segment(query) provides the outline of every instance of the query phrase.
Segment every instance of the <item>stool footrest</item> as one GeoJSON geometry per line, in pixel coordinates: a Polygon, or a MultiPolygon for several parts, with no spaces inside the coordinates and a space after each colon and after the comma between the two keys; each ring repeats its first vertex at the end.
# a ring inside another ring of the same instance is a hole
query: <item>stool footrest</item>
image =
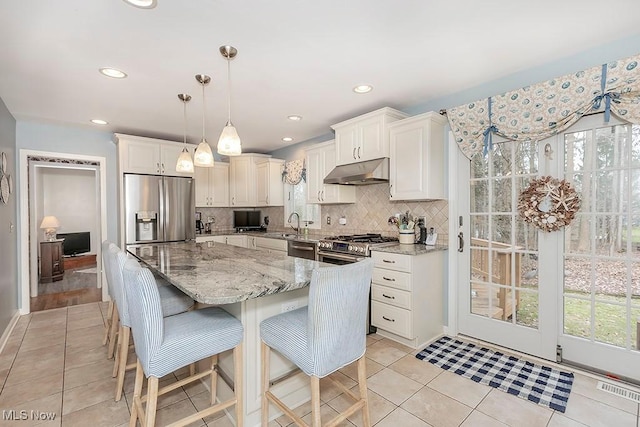
{"type": "Polygon", "coordinates": [[[303,421],[301,417],[296,414],[270,391],[266,391],[265,393],[268,400],[281,410],[285,414],[291,419],[296,422],[300,426],[305,427],[309,427],[309,425],[303,421]]]}
{"type": "Polygon", "coordinates": [[[236,400],[234,397],[233,399],[217,404],[211,407],[196,413],[188,417],[182,419],[174,423],[168,425],[167,427],[179,427],[187,425],[200,419],[224,410],[236,404],[236,400]]]}

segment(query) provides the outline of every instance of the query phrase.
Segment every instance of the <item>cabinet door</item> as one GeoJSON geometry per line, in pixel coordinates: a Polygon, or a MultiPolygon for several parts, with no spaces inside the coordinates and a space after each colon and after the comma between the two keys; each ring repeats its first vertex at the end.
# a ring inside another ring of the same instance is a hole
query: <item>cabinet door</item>
{"type": "Polygon", "coordinates": [[[335,134],[336,154],[336,164],[338,165],[349,164],[358,161],[356,155],[358,145],[357,138],[357,125],[351,125],[336,130],[335,134]]]}
{"type": "Polygon", "coordinates": [[[231,207],[251,207],[255,205],[255,184],[253,181],[253,159],[249,157],[239,157],[231,159],[230,167],[230,195],[231,199],[230,203],[231,207]]]}
{"type": "MultiPolygon", "coordinates": [[[[177,161],[184,147],[184,144],[172,143],[160,144],[160,167],[162,175],[192,177],[193,173],[177,172],[176,169],[177,161]]],[[[192,157],[193,155],[193,149],[187,146],[187,147],[192,157]]]]}
{"type": "Polygon", "coordinates": [[[226,236],[226,242],[229,246],[230,245],[241,247],[247,247],[247,236],[245,235],[229,235],[231,236],[226,236]]]}
{"type": "Polygon", "coordinates": [[[320,203],[320,195],[323,185],[324,172],[323,157],[324,154],[322,150],[308,150],[306,157],[306,164],[307,172],[306,170],[307,181],[306,202],[309,204],[316,204],[320,203]]]}
{"type": "Polygon", "coordinates": [[[226,163],[216,162],[213,168],[210,168],[209,174],[210,206],[215,207],[229,207],[229,165],[226,163]]]}
{"type": "Polygon", "coordinates": [[[389,130],[390,146],[390,200],[416,200],[439,199],[444,198],[444,127],[443,120],[438,117],[431,117],[434,113],[420,119],[412,118],[403,123],[397,122],[391,125],[389,130]]]}
{"type": "Polygon", "coordinates": [[[158,145],[146,142],[130,141],[127,140],[122,142],[124,146],[123,154],[123,172],[147,174],[161,174],[160,159],[160,151],[158,145]]]}
{"type": "Polygon", "coordinates": [[[323,149],[323,168],[320,179],[321,185],[320,184],[321,192],[321,201],[325,203],[340,202],[340,186],[336,184],[324,184],[323,181],[326,176],[336,167],[336,149],[334,145],[323,149]]]}
{"type": "Polygon", "coordinates": [[[209,172],[211,168],[201,167],[194,167],[195,187],[195,207],[206,207],[211,206],[210,172],[209,172]]]}
{"type": "Polygon", "coordinates": [[[362,121],[358,126],[356,139],[358,143],[356,147],[356,155],[357,161],[364,161],[389,156],[388,146],[385,143],[385,136],[383,133],[383,117],[376,117],[362,121]]]}
{"type": "Polygon", "coordinates": [[[269,162],[261,162],[256,167],[256,206],[269,206],[269,162]]]}

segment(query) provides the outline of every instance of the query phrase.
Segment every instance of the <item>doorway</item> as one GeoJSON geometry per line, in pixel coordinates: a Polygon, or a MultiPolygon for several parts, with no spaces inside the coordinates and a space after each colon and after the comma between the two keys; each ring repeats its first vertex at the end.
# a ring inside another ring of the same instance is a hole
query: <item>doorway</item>
{"type": "Polygon", "coordinates": [[[21,221],[20,230],[22,235],[20,252],[21,264],[21,314],[41,310],[99,301],[108,300],[107,288],[102,286],[104,279],[101,258],[101,243],[106,233],[105,158],[99,157],[21,150],[20,190],[22,195],[19,207],[21,221]],[[47,230],[40,228],[51,224],[52,217],[57,228],[47,230]]]}
{"type": "Polygon", "coordinates": [[[541,142],[496,141],[486,156],[477,155],[470,161],[459,152],[455,160],[458,171],[458,203],[463,225],[461,229],[467,243],[457,257],[459,263],[457,315],[460,333],[550,360],[558,359],[638,382],[637,368],[640,360],[640,126],[612,121],[605,124],[601,113],[580,119],[572,128],[541,142]],[[577,190],[581,200],[580,209],[571,223],[557,231],[545,232],[528,225],[517,214],[517,199],[532,179],[541,176],[551,176],[568,182],[577,190]]]}

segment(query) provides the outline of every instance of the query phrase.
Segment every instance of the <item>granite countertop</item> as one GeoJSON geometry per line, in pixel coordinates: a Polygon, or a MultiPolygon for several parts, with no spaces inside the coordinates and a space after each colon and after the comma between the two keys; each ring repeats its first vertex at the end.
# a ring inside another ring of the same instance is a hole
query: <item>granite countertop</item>
{"type": "Polygon", "coordinates": [[[313,269],[322,266],[329,266],[329,264],[293,257],[278,253],[271,253],[212,242],[199,243],[191,242],[176,242],[126,246],[127,250],[146,266],[160,274],[164,278],[198,302],[209,304],[228,304],[268,295],[304,288],[309,285],[313,269]]]}
{"type": "Polygon", "coordinates": [[[377,247],[370,249],[373,251],[401,254],[414,256],[437,251],[443,251],[449,249],[445,246],[440,245],[432,246],[427,246],[423,244],[397,244],[388,246],[381,247],[377,247]]]}

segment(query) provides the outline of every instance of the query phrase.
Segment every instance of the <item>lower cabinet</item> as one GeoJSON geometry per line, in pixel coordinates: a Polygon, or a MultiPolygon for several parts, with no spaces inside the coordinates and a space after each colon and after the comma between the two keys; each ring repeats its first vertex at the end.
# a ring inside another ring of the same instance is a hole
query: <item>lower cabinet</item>
{"type": "Polygon", "coordinates": [[[254,247],[255,249],[267,251],[269,253],[275,252],[282,253],[287,253],[287,241],[285,240],[261,237],[253,237],[254,241],[254,247]]]}
{"type": "Polygon", "coordinates": [[[263,250],[270,253],[272,252],[287,253],[287,241],[285,240],[262,237],[242,234],[234,234],[232,235],[202,236],[196,236],[196,242],[217,242],[252,249],[263,250]]]}
{"type": "Polygon", "coordinates": [[[60,239],[52,241],[44,241],[40,242],[40,283],[47,283],[62,280],[64,275],[63,246],[64,239],[60,239]]]}
{"type": "Polygon", "coordinates": [[[409,255],[372,251],[374,263],[371,292],[371,324],[378,328],[378,334],[406,345],[415,349],[420,348],[443,332],[443,285],[444,251],[435,251],[418,255],[409,255]]]}

